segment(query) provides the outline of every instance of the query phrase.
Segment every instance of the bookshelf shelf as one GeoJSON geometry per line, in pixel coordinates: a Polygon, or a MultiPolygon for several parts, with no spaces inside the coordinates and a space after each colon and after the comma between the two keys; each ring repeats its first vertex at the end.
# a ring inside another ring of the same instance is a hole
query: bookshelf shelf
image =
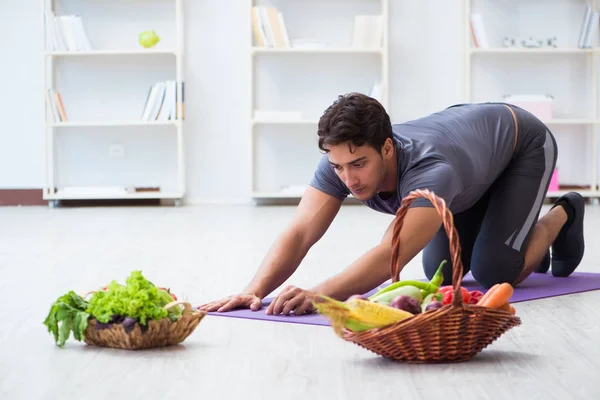
{"type": "Polygon", "coordinates": [[[49,123],[49,126],[57,128],[84,127],[125,127],[132,126],[130,127],[147,126],[173,126],[178,127],[181,125],[181,121],[176,120],[160,121],[145,121],[141,120],[137,121],[81,121],[80,122],[74,121],[61,122],[53,123],[49,123]]]}
{"type": "Polygon", "coordinates": [[[470,48],[469,50],[471,54],[532,54],[530,55],[539,54],[579,54],[583,55],[588,54],[593,54],[596,50],[592,49],[570,48],[560,48],[555,48],[470,48]]]}
{"type": "Polygon", "coordinates": [[[167,199],[180,200],[185,194],[181,192],[156,192],[152,191],[144,192],[128,192],[124,189],[120,190],[103,189],[90,191],[85,188],[73,188],[73,190],[65,189],[57,190],[55,193],[47,194],[47,200],[86,200],[90,199],[99,200],[122,199],[167,199]]]}
{"type": "Polygon", "coordinates": [[[267,124],[294,125],[317,125],[319,121],[316,119],[301,119],[297,120],[293,119],[253,119],[253,125],[258,125],[262,124],[267,125],[267,124]]]}
{"type": "Polygon", "coordinates": [[[600,123],[600,120],[588,119],[542,119],[542,123],[543,122],[548,125],[592,125],[600,123]]]}
{"type": "MultiPolygon", "coordinates": [[[[302,186],[296,188],[292,190],[284,190],[272,192],[266,191],[256,191],[252,193],[252,197],[258,199],[297,199],[301,197],[305,190],[306,190],[307,186],[302,186]]],[[[351,195],[347,198],[352,199],[355,198],[351,195]]]]}
{"type": "Polygon", "coordinates": [[[253,47],[252,52],[254,54],[280,54],[278,53],[287,54],[361,54],[376,54],[381,55],[385,52],[381,49],[343,48],[317,48],[319,47],[312,48],[269,48],[253,47]]]}
{"type": "Polygon", "coordinates": [[[146,199],[173,199],[178,206],[186,192],[184,146],[184,35],[183,0],[158,0],[133,4],[116,0],[102,1],[103,12],[98,12],[98,4],[66,0],[42,0],[44,47],[43,56],[45,115],[45,181],[43,196],[52,208],[61,200],[146,199]],[[138,41],[140,33],[149,29],[156,29],[158,40],[152,48],[144,48],[138,41]],[[147,57],[158,57],[149,64],[147,57]]]}
{"type": "MultiPolygon", "coordinates": [[[[585,198],[596,198],[600,197],[600,191],[594,190],[576,190],[585,198]]],[[[547,197],[559,197],[569,192],[571,190],[559,190],[557,191],[551,191],[547,192],[547,197]]]]}
{"type": "Polygon", "coordinates": [[[145,56],[148,55],[164,55],[179,56],[177,50],[171,49],[172,50],[166,49],[122,49],[120,50],[116,49],[114,50],[96,50],[64,51],[54,51],[46,52],[46,55],[52,57],[72,57],[95,56],[119,56],[130,55],[134,56],[141,55],[145,56]]]}
{"type": "Polygon", "coordinates": [[[598,0],[587,0],[580,2],[558,2],[540,12],[541,5],[510,2],[495,2],[491,0],[463,0],[464,90],[464,102],[512,102],[530,111],[541,119],[553,133],[559,148],[557,166],[559,181],[559,190],[549,190],[546,197],[558,197],[567,192],[569,187],[575,187],[585,198],[600,198],[600,182],[597,134],[600,126],[599,91],[598,80],[600,48],[599,33],[600,17],[598,0]],[[559,22],[552,24],[545,23],[551,19],[559,22]]]}
{"type": "MultiPolygon", "coordinates": [[[[287,191],[283,190],[278,192],[263,192],[259,191],[253,192],[252,196],[255,198],[268,199],[292,199],[301,197],[303,190],[287,191]]],[[[600,196],[600,191],[588,190],[577,190],[584,198],[596,198],[600,196]]],[[[569,190],[559,190],[557,191],[550,191],[547,193],[547,197],[559,197],[569,192],[569,190]]],[[[349,198],[353,198],[350,194],[349,198]]]]}
{"type": "Polygon", "coordinates": [[[326,0],[311,2],[299,0],[284,1],[250,0],[248,10],[250,23],[249,36],[249,54],[251,59],[250,82],[251,103],[249,113],[251,142],[250,147],[250,196],[254,199],[299,199],[313,174],[321,154],[318,148],[316,131],[320,116],[341,94],[359,92],[375,97],[389,110],[389,92],[388,69],[389,49],[388,38],[389,0],[326,0]]]}

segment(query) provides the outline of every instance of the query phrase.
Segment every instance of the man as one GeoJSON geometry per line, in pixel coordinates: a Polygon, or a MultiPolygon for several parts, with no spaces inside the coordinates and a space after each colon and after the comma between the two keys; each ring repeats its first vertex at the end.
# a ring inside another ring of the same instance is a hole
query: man
{"type": "MultiPolygon", "coordinates": [[[[428,189],[444,199],[453,215],[461,246],[464,273],[471,271],[474,278],[486,289],[501,281],[517,285],[533,272],[547,272],[551,263],[553,276],[564,277],[570,275],[581,261],[584,251],[583,222],[585,205],[582,196],[572,192],[561,197],[546,215],[537,220],[557,158],[556,142],[547,127],[529,112],[509,104],[493,103],[456,105],[420,119],[393,125],[381,104],[365,95],[354,93],[342,96],[326,110],[318,125],[319,146],[324,154],[290,224],[273,245],[253,279],[241,293],[200,307],[208,311],[225,311],[240,307],[259,310],[262,299],[283,284],[294,272],[310,249],[325,233],[346,197],[351,194],[372,209],[395,215],[403,198],[416,189],[428,189]]],[[[413,202],[406,215],[400,237],[399,261],[402,267],[422,250],[424,273],[430,280],[442,260],[448,260],[444,274],[444,284],[451,284],[451,267],[448,240],[440,216],[427,199],[420,198],[413,202]]],[[[371,249],[345,270],[310,290],[343,300],[352,295],[369,291],[389,279],[392,248],[392,222],[379,245],[371,249]]],[[[265,312],[275,314],[302,314],[314,310],[306,290],[290,286],[277,296],[265,312]]]]}

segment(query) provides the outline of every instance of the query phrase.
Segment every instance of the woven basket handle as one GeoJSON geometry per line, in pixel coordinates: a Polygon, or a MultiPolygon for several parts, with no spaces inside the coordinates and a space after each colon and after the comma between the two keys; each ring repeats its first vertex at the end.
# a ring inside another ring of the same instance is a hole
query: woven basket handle
{"type": "Polygon", "coordinates": [[[458,234],[454,226],[453,216],[443,199],[437,196],[432,191],[419,189],[413,191],[402,200],[401,206],[396,215],[396,222],[393,229],[391,270],[392,278],[392,282],[398,281],[400,268],[399,259],[399,238],[404,219],[409,207],[413,201],[420,197],[424,197],[430,201],[441,216],[449,241],[450,252],[453,269],[453,305],[458,306],[463,304],[462,294],[460,289],[462,281],[463,271],[463,267],[461,259],[461,251],[458,234]]]}
{"type": "Polygon", "coordinates": [[[167,304],[163,307],[166,311],[167,310],[173,307],[173,306],[182,304],[184,307],[183,315],[186,316],[192,311],[192,308],[190,303],[186,301],[179,300],[177,301],[173,301],[167,304]]]}

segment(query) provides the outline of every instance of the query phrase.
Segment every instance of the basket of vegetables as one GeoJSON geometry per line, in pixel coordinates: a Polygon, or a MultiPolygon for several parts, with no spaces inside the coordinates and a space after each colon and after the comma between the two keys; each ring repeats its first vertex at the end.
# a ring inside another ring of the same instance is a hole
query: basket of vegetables
{"type": "Polygon", "coordinates": [[[321,295],[315,295],[314,304],[317,311],[329,319],[336,334],[345,340],[356,344],[379,355],[392,360],[411,363],[430,363],[468,361],[510,329],[521,324],[510,302],[514,287],[507,283],[495,285],[484,294],[478,291],[470,292],[461,286],[463,271],[458,235],[453,224],[453,217],[444,200],[427,190],[415,190],[406,197],[397,213],[393,233],[393,251],[391,265],[392,284],[370,296],[356,295],[343,302],[321,295]],[[442,270],[443,262],[430,282],[399,280],[399,235],[408,207],[419,196],[429,200],[440,214],[449,239],[452,268],[452,286],[441,287],[443,279],[442,270]]]}
{"type": "Polygon", "coordinates": [[[206,313],[198,310],[193,310],[190,303],[180,300],[168,289],[156,286],[146,279],[140,271],[133,271],[123,285],[115,281],[99,290],[90,292],[83,296],[71,291],[61,296],[53,303],[44,323],[48,330],[53,336],[56,344],[62,348],[72,333],[75,340],[91,345],[123,349],[140,349],[173,345],[183,342],[195,329],[206,313]]]}

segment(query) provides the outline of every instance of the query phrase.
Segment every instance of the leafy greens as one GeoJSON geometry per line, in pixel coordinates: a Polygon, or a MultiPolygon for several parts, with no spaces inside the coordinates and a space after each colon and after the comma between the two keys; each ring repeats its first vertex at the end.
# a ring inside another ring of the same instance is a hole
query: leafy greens
{"type": "Polygon", "coordinates": [[[73,291],[69,291],[68,293],[58,298],[52,306],[50,311],[44,322],[48,329],[53,335],[56,343],[59,347],[63,347],[70,335],[71,329],[76,340],[81,341],[88,324],[89,313],[87,312],[88,304],[84,299],[73,291]]]}
{"type": "Polygon", "coordinates": [[[111,323],[117,316],[127,317],[137,320],[142,326],[146,326],[149,320],[157,320],[168,316],[174,321],[183,313],[179,307],[173,307],[167,310],[162,307],[174,300],[169,291],[158,288],[144,277],[140,271],[133,271],[127,279],[125,286],[113,281],[103,290],[96,291],[88,301],[72,291],[58,298],[51,308],[49,313],[44,322],[48,329],[54,336],[57,346],[63,347],[72,329],[74,338],[79,341],[83,340],[84,333],[88,325],[89,318],[94,318],[101,323],[111,323]]]}

